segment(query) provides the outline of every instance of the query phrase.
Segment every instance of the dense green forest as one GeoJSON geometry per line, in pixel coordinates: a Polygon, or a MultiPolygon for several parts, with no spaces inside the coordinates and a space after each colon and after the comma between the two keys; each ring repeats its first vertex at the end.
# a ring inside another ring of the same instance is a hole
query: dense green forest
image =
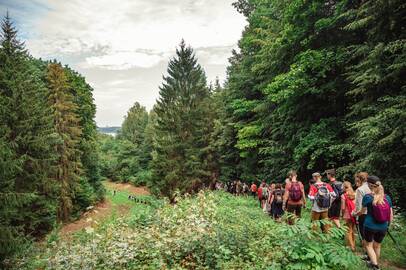
{"type": "Polygon", "coordinates": [[[60,222],[64,222],[76,217],[86,208],[102,198],[104,191],[101,181],[96,137],[97,133],[94,118],[96,109],[92,95],[92,89],[81,75],[68,67],[54,61],[45,61],[31,57],[17,36],[17,32],[8,14],[1,23],[0,58],[0,215],[0,260],[22,246],[25,237],[38,238],[51,230],[60,222]]]}
{"type": "MultiPolygon", "coordinates": [[[[405,4],[401,1],[269,1],[239,0],[233,6],[246,17],[249,23],[239,42],[239,50],[233,52],[224,85],[207,83],[205,75],[192,50],[182,42],[174,59],[170,60],[166,76],[160,89],[160,97],[148,120],[147,112],[137,104],[129,111],[120,135],[116,140],[106,139],[108,143],[116,142],[115,160],[126,178],[114,177],[128,182],[130,175],[142,174],[141,184],[147,183],[158,193],[171,196],[176,191],[193,192],[218,180],[227,181],[237,179],[248,181],[264,179],[282,182],[290,169],[297,169],[302,180],[310,179],[311,172],[336,167],[340,179],[352,179],[357,171],[366,171],[380,176],[398,206],[406,207],[404,176],[406,172],[406,132],[405,127],[406,117],[405,4]]],[[[108,145],[105,151],[112,151],[108,145]]]]}
{"type": "MultiPolygon", "coordinates": [[[[238,0],[233,7],[245,16],[248,23],[229,62],[226,81],[210,83],[192,48],[182,41],[171,59],[159,90],[159,98],[150,112],[137,101],[129,110],[116,137],[98,133],[94,118],[96,109],[92,95],[92,89],[83,76],[58,62],[32,58],[19,38],[9,16],[2,20],[0,46],[0,217],[0,260],[20,249],[29,239],[39,239],[63,222],[75,219],[88,207],[103,199],[105,190],[100,181],[107,179],[118,182],[130,182],[138,186],[147,186],[156,197],[167,197],[174,204],[179,193],[196,193],[203,188],[212,187],[215,182],[234,180],[283,182],[289,169],[297,170],[302,181],[307,182],[313,172],[335,167],[339,179],[352,179],[356,172],[365,171],[379,176],[396,206],[406,209],[406,98],[406,3],[402,1],[359,0],[315,1],[291,0],[238,0]]],[[[143,225],[164,223],[167,228],[175,225],[163,219],[177,217],[166,204],[161,221],[145,219],[143,225]]],[[[182,204],[183,209],[198,203],[187,201],[182,204]]],[[[283,253],[277,253],[279,265],[283,265],[283,253]]],[[[202,219],[211,221],[209,209],[202,219]]],[[[300,245],[300,241],[285,240],[291,244],[300,245]]],[[[345,262],[338,262],[337,267],[347,267],[345,262]]],[[[209,200],[227,200],[220,196],[209,200]]],[[[228,241],[237,236],[230,232],[228,241]]],[[[348,254],[349,262],[357,260],[348,254]]],[[[248,231],[255,238],[258,232],[248,231]]],[[[214,237],[207,241],[214,246],[214,237]]],[[[206,261],[208,267],[215,264],[211,261],[206,261]]]]}

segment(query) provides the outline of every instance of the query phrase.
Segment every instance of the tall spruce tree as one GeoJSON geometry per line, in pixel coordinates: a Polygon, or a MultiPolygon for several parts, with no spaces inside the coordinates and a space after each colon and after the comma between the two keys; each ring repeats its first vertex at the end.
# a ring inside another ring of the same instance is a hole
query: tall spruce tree
{"type": "Polygon", "coordinates": [[[192,48],[185,45],[184,40],[176,51],[176,55],[168,64],[168,75],[163,77],[164,81],[160,89],[160,95],[155,108],[156,117],[154,153],[152,163],[153,177],[153,187],[157,189],[163,194],[172,197],[175,191],[186,192],[192,192],[208,182],[210,174],[206,169],[207,165],[205,150],[208,144],[207,127],[208,108],[207,104],[210,93],[206,83],[206,77],[204,71],[198,63],[192,48]]]}
{"type": "Polygon", "coordinates": [[[97,146],[97,129],[95,121],[96,107],[92,93],[93,89],[86,81],[84,77],[67,66],[65,66],[64,69],[68,80],[69,90],[73,96],[73,101],[77,108],[75,112],[79,119],[79,123],[82,129],[79,145],[80,155],[80,160],[82,164],[84,174],[80,182],[80,188],[76,197],[75,204],[75,211],[80,211],[96,201],[102,199],[104,194],[104,188],[101,182],[101,178],[99,164],[99,156],[97,146]]]}
{"type": "Polygon", "coordinates": [[[21,234],[40,235],[51,228],[55,214],[55,206],[52,192],[55,187],[49,177],[51,161],[55,157],[52,150],[53,136],[52,122],[46,103],[46,88],[41,79],[41,71],[32,64],[32,60],[25,50],[23,43],[18,40],[17,33],[8,14],[1,24],[0,57],[0,168],[0,214],[1,218],[0,257],[14,250],[19,242],[15,239],[21,234]]]}
{"type": "Polygon", "coordinates": [[[59,138],[58,144],[54,147],[58,157],[55,173],[55,177],[60,185],[58,216],[60,220],[64,221],[68,220],[73,208],[72,202],[75,196],[82,173],[82,166],[80,161],[79,142],[82,131],[79,121],[80,121],[76,113],[77,107],[73,101],[73,96],[69,89],[67,78],[64,70],[60,64],[55,62],[49,64],[47,77],[48,81],[49,93],[48,101],[53,113],[54,126],[59,138]]]}
{"type": "Polygon", "coordinates": [[[396,203],[406,210],[406,186],[404,178],[406,174],[406,124],[406,73],[406,6],[404,1],[369,1],[361,2],[346,13],[348,23],[345,29],[352,33],[356,33],[359,39],[351,48],[351,59],[355,64],[348,67],[348,80],[352,83],[347,95],[353,100],[347,114],[348,129],[351,133],[350,142],[352,146],[354,161],[348,165],[353,170],[365,170],[381,177],[387,192],[391,194],[396,203]]]}

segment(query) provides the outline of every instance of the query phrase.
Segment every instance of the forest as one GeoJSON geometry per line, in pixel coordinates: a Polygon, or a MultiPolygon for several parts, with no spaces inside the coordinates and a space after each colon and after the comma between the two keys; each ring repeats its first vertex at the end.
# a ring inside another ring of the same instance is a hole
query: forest
{"type": "MultiPolygon", "coordinates": [[[[226,80],[210,82],[192,47],[182,40],[171,58],[159,88],[159,96],[151,112],[135,100],[115,137],[98,132],[95,120],[96,107],[91,87],[83,76],[70,67],[55,60],[35,59],[27,50],[9,14],[2,19],[0,41],[0,266],[18,269],[270,269],[361,269],[360,260],[339,244],[344,232],[336,229],[319,248],[304,218],[294,226],[281,226],[265,218],[250,199],[232,197],[226,194],[208,192],[216,183],[233,181],[282,183],[291,169],[297,170],[299,179],[306,184],[314,172],[334,168],[338,179],[354,182],[355,173],[365,171],[378,176],[397,209],[397,229],[405,226],[406,191],[406,4],[403,0],[315,1],[289,0],[237,0],[232,7],[245,16],[248,23],[229,61],[226,80]],[[64,224],[74,221],[99,202],[118,200],[106,186],[107,181],[148,188],[151,193],[146,199],[149,203],[145,208],[131,205],[128,219],[112,216],[95,236],[80,235],[74,244],[52,239],[54,232],[64,224]],[[269,231],[274,231],[263,240],[271,243],[269,249],[259,250],[249,243],[269,231]],[[35,243],[45,239],[49,246],[40,255],[35,252],[35,243]],[[101,249],[96,252],[82,243],[91,243],[101,249]],[[87,251],[94,261],[78,258],[87,251]],[[236,219],[236,208],[242,209],[241,220],[236,219]],[[286,246],[296,247],[297,253],[287,250],[286,246]],[[334,248],[323,258],[318,255],[334,248]],[[299,232],[303,234],[298,239],[291,238],[299,232]],[[121,250],[123,241],[130,245],[121,250]],[[300,250],[304,240],[307,244],[300,250]]],[[[406,266],[404,260],[397,258],[399,267],[406,266]]]]}

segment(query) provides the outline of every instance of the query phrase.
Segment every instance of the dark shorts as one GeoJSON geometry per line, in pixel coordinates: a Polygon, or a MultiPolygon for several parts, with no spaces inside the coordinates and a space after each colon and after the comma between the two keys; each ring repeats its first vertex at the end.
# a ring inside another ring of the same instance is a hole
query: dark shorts
{"type": "Polygon", "coordinates": [[[364,235],[365,230],[364,229],[364,224],[366,216],[367,215],[362,215],[358,217],[358,224],[359,232],[361,236],[362,239],[365,239],[365,233],[364,235]]]}
{"type": "Polygon", "coordinates": [[[383,240],[385,236],[387,231],[379,231],[371,230],[367,228],[364,228],[364,232],[365,240],[370,243],[370,242],[374,242],[381,243],[383,240]]]}
{"type": "Polygon", "coordinates": [[[287,204],[287,212],[295,214],[297,217],[301,217],[301,215],[302,205],[295,205],[287,204]]]}
{"type": "Polygon", "coordinates": [[[341,207],[341,199],[339,198],[332,202],[331,206],[328,211],[328,217],[331,219],[339,219],[340,215],[341,207]]]}

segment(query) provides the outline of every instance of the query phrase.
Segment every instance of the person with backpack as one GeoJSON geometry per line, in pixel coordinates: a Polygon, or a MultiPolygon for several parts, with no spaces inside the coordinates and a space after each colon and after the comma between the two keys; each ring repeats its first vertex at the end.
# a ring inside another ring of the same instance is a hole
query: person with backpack
{"type": "Polygon", "coordinates": [[[262,190],[262,208],[265,213],[268,212],[268,205],[267,203],[269,195],[269,185],[266,184],[265,179],[263,182],[265,183],[262,190]]]}
{"type": "Polygon", "coordinates": [[[343,182],[344,193],[341,197],[341,209],[342,217],[345,221],[347,227],[346,238],[347,244],[351,249],[354,253],[355,249],[355,231],[356,221],[355,217],[352,216],[352,213],[355,209],[355,193],[350,182],[348,181],[343,182]]]}
{"type": "Polygon", "coordinates": [[[243,194],[246,198],[249,194],[249,187],[247,183],[245,181],[243,184],[243,189],[242,187],[243,193],[243,194]]]}
{"type": "Polygon", "coordinates": [[[267,195],[265,205],[265,212],[272,216],[272,208],[271,199],[272,193],[275,189],[275,185],[276,184],[272,183],[268,185],[267,190],[267,195]]]}
{"type": "Polygon", "coordinates": [[[366,250],[370,259],[370,267],[373,269],[380,269],[378,263],[380,258],[381,244],[386,235],[390,223],[393,219],[393,215],[392,202],[390,197],[384,193],[384,188],[379,178],[373,175],[367,177],[367,183],[372,193],[365,195],[362,201],[362,213],[366,213],[364,225],[364,234],[366,242],[366,250]]]}
{"type": "MultiPolygon", "coordinates": [[[[305,206],[306,202],[304,188],[303,184],[297,180],[297,175],[296,171],[292,170],[288,173],[289,180],[285,187],[284,199],[283,204],[283,210],[287,210],[287,212],[294,214],[297,218],[301,218],[301,210],[303,206],[305,206]]],[[[288,223],[293,225],[293,220],[289,219],[288,223]]]]}
{"type": "Polygon", "coordinates": [[[362,245],[366,254],[363,258],[363,260],[370,260],[368,255],[366,251],[366,246],[367,242],[365,241],[364,228],[364,224],[366,216],[366,213],[361,212],[362,208],[362,203],[363,199],[366,195],[371,193],[371,191],[369,187],[367,182],[368,174],[367,172],[360,172],[356,174],[355,175],[355,182],[357,186],[355,198],[355,210],[352,215],[357,218],[358,224],[357,223],[358,231],[362,239],[362,245]]]}
{"type": "Polygon", "coordinates": [[[341,201],[341,197],[344,193],[343,184],[342,182],[336,180],[335,176],[336,174],[335,169],[329,169],[331,170],[326,170],[325,173],[326,174],[329,181],[330,185],[333,189],[336,195],[334,200],[333,200],[329,209],[328,214],[329,218],[333,221],[337,228],[341,227],[340,223],[341,201]]]}
{"type": "MultiPolygon", "coordinates": [[[[311,218],[313,224],[313,228],[315,231],[317,227],[315,224],[316,221],[328,221],[328,209],[330,208],[332,200],[335,199],[335,193],[333,189],[329,184],[322,182],[320,173],[317,172],[312,174],[315,183],[310,186],[310,190],[308,196],[308,198],[312,201],[312,205],[311,218]]],[[[330,224],[321,224],[321,228],[324,233],[329,232],[330,224]]]]}
{"type": "Polygon", "coordinates": [[[279,183],[275,185],[275,188],[270,195],[270,201],[272,212],[272,216],[276,221],[280,221],[281,218],[284,213],[283,206],[283,199],[285,191],[284,190],[281,183],[280,185],[279,183]]]}
{"type": "Polygon", "coordinates": [[[265,188],[266,183],[263,181],[260,185],[257,191],[257,194],[260,205],[260,206],[263,210],[264,205],[262,204],[264,204],[263,195],[264,195],[263,192],[265,188]]]}

